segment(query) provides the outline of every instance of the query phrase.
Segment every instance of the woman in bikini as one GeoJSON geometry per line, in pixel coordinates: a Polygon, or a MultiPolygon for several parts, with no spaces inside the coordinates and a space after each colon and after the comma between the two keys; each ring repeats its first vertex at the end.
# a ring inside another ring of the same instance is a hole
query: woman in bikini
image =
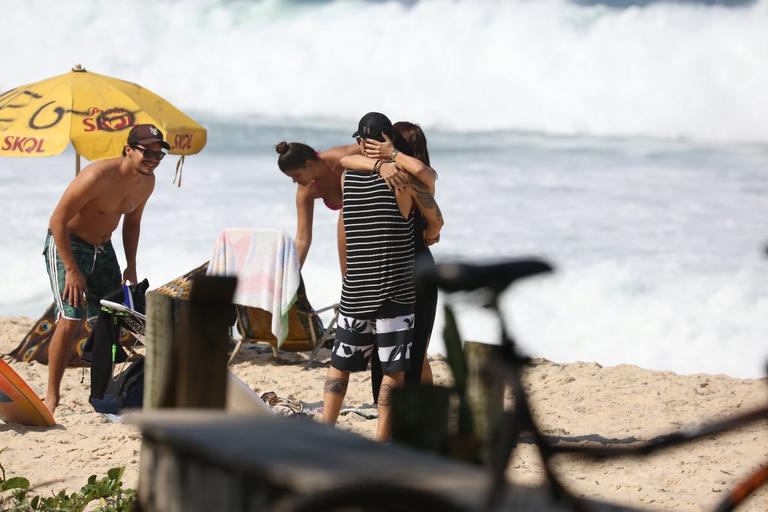
{"type": "MultiPolygon", "coordinates": [[[[436,173],[420,160],[403,153],[397,154],[391,141],[381,142],[358,138],[357,144],[338,146],[319,153],[308,145],[298,142],[280,142],[275,147],[278,156],[278,168],[297,184],[296,195],[297,223],[295,242],[300,264],[303,268],[312,240],[314,204],[317,199],[321,199],[330,210],[340,210],[342,201],[341,176],[344,169],[341,160],[345,157],[356,156],[362,159],[356,164],[364,167],[358,170],[368,169],[368,161],[372,171],[375,160],[369,160],[361,155],[366,144],[384,144],[378,152],[387,152],[387,161],[395,153],[392,165],[382,166],[381,175],[391,187],[403,186],[405,179],[399,169],[411,174],[433,191],[436,173]]],[[[337,235],[340,266],[343,275],[345,269],[345,250],[343,225],[339,214],[337,235]]]]}
{"type": "MultiPolygon", "coordinates": [[[[335,147],[319,153],[306,144],[295,142],[290,143],[283,141],[274,146],[278,156],[278,168],[297,184],[296,195],[297,223],[295,242],[300,264],[303,268],[312,240],[314,204],[317,199],[321,199],[330,210],[341,210],[342,202],[341,175],[343,171],[340,163],[341,157],[360,154],[361,148],[359,144],[353,144],[335,147]]],[[[343,225],[339,214],[339,252],[340,264],[343,274],[344,266],[343,225]]]]}

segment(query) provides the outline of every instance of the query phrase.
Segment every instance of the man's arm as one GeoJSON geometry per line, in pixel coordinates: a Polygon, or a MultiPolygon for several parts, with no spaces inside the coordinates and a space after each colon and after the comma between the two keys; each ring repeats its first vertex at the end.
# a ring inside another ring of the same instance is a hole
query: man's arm
{"type": "MultiPolygon", "coordinates": [[[[339,261],[342,279],[346,276],[347,258],[346,233],[343,221],[343,207],[339,212],[337,227],[337,244],[339,257],[339,261]]],[[[346,171],[343,171],[341,177],[342,195],[343,192],[346,174],[346,171]]]]}
{"type": "Polygon", "coordinates": [[[346,234],[344,229],[343,218],[343,214],[340,209],[337,225],[337,243],[339,259],[339,263],[341,272],[342,280],[346,274],[346,234]]]}
{"type": "Polygon", "coordinates": [[[361,150],[358,144],[349,144],[347,145],[336,146],[323,151],[323,154],[328,156],[335,160],[341,160],[343,157],[351,155],[361,155],[361,150]]]}
{"type": "MultiPolygon", "coordinates": [[[[394,162],[383,162],[379,169],[379,173],[386,183],[390,190],[396,190],[409,186],[408,174],[399,170],[397,166],[394,162]]],[[[340,163],[344,169],[350,169],[360,171],[374,171],[377,160],[361,155],[350,155],[342,158],[340,163]]],[[[420,162],[416,159],[412,159],[418,162],[420,162]]]]}
{"type": "Polygon", "coordinates": [[[95,172],[89,172],[85,170],[73,180],[65,191],[50,217],[49,225],[59,256],[64,264],[66,270],[64,291],[62,295],[62,299],[76,307],[85,304],[84,295],[86,288],[85,278],[80,271],[74,258],[69,238],[70,233],[67,224],[83,207],[100,193],[100,184],[95,172]]]}
{"type": "Polygon", "coordinates": [[[126,268],[123,274],[123,281],[133,284],[137,284],[136,257],[140,232],[140,226],[143,213],[147,200],[145,200],[131,212],[125,215],[123,221],[122,237],[126,260],[126,268]]]}
{"type": "Polygon", "coordinates": [[[367,157],[359,154],[357,155],[348,155],[341,158],[340,163],[344,169],[348,169],[362,171],[373,171],[376,160],[367,157]]]}

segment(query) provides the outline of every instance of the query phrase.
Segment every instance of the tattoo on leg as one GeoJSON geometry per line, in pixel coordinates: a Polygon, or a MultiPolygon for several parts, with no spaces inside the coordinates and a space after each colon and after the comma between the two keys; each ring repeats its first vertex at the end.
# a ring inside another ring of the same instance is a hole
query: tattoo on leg
{"type": "Polygon", "coordinates": [[[385,407],[391,406],[391,399],[393,388],[390,384],[382,384],[380,390],[378,400],[378,404],[381,406],[387,406],[385,407]]]}
{"type": "Polygon", "coordinates": [[[332,378],[326,380],[325,385],[325,392],[336,394],[343,394],[347,391],[348,380],[341,378],[332,378]]]}

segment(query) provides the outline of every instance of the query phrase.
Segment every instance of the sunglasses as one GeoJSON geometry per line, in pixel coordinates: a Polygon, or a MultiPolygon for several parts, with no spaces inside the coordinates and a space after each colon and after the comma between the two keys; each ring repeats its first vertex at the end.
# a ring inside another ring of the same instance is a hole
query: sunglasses
{"type": "Polygon", "coordinates": [[[164,151],[154,151],[139,145],[131,145],[132,148],[141,151],[144,157],[145,158],[157,160],[159,161],[163,159],[166,154],[164,151]]]}

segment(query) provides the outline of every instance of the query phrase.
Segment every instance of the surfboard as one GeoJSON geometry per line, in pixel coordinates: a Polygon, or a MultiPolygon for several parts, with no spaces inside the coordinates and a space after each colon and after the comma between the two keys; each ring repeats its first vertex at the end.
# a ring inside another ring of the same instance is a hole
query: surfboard
{"type": "Polygon", "coordinates": [[[52,426],[56,424],[54,418],[37,395],[26,383],[4,360],[0,359],[0,418],[7,423],[15,423],[34,426],[52,426]]]}

